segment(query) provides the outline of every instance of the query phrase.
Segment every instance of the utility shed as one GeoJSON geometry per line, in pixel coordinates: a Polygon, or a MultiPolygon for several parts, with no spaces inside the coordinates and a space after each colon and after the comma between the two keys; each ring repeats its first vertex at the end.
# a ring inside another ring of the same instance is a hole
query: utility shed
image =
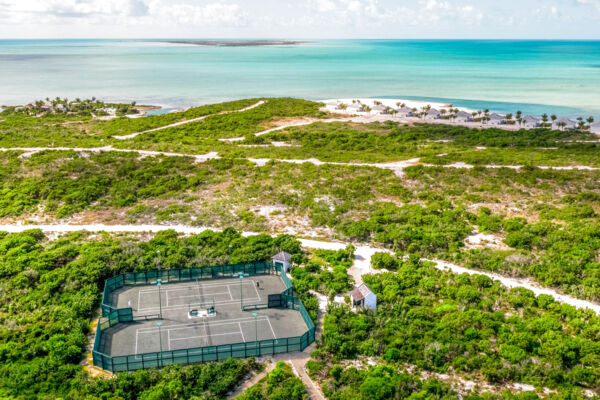
{"type": "Polygon", "coordinates": [[[362,283],[353,289],[350,293],[350,298],[353,306],[364,307],[373,310],[375,310],[377,306],[377,297],[370,289],[366,284],[362,283]]]}
{"type": "Polygon", "coordinates": [[[281,266],[285,272],[288,272],[291,265],[291,263],[292,255],[286,252],[282,251],[273,256],[273,261],[276,266],[281,266]]]}

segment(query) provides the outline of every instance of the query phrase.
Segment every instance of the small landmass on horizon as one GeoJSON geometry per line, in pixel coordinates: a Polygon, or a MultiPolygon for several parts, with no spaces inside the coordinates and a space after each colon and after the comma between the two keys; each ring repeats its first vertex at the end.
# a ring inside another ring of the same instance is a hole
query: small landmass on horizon
{"type": "Polygon", "coordinates": [[[297,40],[168,40],[167,43],[180,44],[192,44],[196,46],[209,46],[232,47],[268,46],[291,46],[305,43],[297,40]]]}
{"type": "Polygon", "coordinates": [[[297,44],[305,43],[300,41],[282,40],[170,40],[166,43],[179,44],[186,44],[202,46],[238,47],[263,46],[299,45],[297,44]]]}

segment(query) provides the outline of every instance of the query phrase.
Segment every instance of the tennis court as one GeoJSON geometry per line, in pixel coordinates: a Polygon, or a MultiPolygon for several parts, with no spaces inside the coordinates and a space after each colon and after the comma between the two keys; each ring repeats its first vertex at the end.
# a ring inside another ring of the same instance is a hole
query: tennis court
{"type": "Polygon", "coordinates": [[[129,355],[138,355],[161,351],[171,351],[201,347],[222,345],[300,336],[306,332],[307,327],[299,312],[295,310],[282,308],[266,308],[269,294],[279,294],[287,288],[278,275],[260,275],[241,279],[237,278],[169,283],[164,281],[160,287],[153,285],[125,286],[114,291],[111,296],[111,301],[116,308],[132,307],[135,321],[116,325],[103,332],[101,346],[104,353],[112,356],[129,355]],[[241,305],[251,309],[246,312],[241,305]]]}

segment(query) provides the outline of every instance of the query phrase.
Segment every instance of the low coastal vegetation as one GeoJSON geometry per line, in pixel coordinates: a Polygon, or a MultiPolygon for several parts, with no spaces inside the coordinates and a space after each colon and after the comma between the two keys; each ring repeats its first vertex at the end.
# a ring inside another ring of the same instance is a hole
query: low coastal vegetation
{"type": "MultiPolygon", "coordinates": [[[[328,399],[444,398],[477,400],[550,398],[571,399],[597,396],[600,370],[600,319],[590,311],[574,308],[519,288],[510,290],[482,275],[458,275],[437,270],[423,259],[441,259],[477,270],[528,279],[579,298],[600,301],[600,171],[568,169],[574,165],[600,167],[597,137],[586,131],[540,129],[531,130],[475,129],[455,125],[385,122],[316,122],[255,136],[259,132],[285,124],[340,117],[321,111],[321,103],[286,98],[280,99],[249,99],[192,108],[186,111],[147,117],[100,120],[84,113],[5,110],[0,116],[0,148],[41,147],[141,149],[190,154],[177,156],[131,152],[74,150],[8,150],[0,153],[0,218],[3,223],[75,223],[182,224],[226,229],[185,238],[166,231],[145,241],[133,236],[77,233],[50,240],[37,230],[16,234],[0,233],[0,398],[222,398],[244,378],[263,367],[252,359],[115,375],[112,379],[92,378],[81,365],[105,278],[126,271],[152,269],[157,263],[156,249],[164,269],[264,260],[281,249],[293,254],[291,274],[296,291],[316,324],[322,322],[323,337],[306,368],[328,399]],[[378,311],[352,310],[347,305],[332,305],[320,316],[317,298],[340,299],[356,284],[350,273],[355,251],[362,243],[384,248],[371,259],[375,274],[362,277],[378,297],[378,311]],[[302,252],[298,240],[281,232],[353,242],[346,249],[302,252]],[[397,170],[345,163],[375,163],[421,158],[397,170]],[[312,158],[341,164],[288,163],[274,160],[312,158]],[[217,152],[221,158],[201,162],[192,155],[217,152]],[[265,232],[273,235],[242,237],[237,231],[265,232]],[[165,127],[124,140],[113,137],[165,127]],[[461,390],[452,380],[478,383],[461,390]],[[474,165],[470,169],[448,167],[460,162],[474,165]],[[270,159],[252,163],[248,157],[270,159]],[[166,127],[201,117],[198,121],[166,127]],[[223,138],[239,138],[229,144],[223,138]]],[[[305,398],[306,390],[287,364],[279,364],[264,379],[241,396],[245,399],[305,398]]]]}
{"type": "Polygon", "coordinates": [[[600,326],[600,319],[593,313],[557,303],[550,296],[541,295],[536,298],[531,292],[520,288],[508,290],[489,278],[481,275],[457,275],[439,270],[415,260],[397,260],[397,271],[364,277],[368,285],[378,296],[377,312],[366,310],[354,313],[347,306],[331,305],[325,317],[322,346],[314,353],[315,361],[310,365],[312,374],[324,380],[324,391],[336,399],[350,399],[357,388],[361,392],[368,385],[374,392],[368,398],[390,398],[389,393],[395,393],[394,379],[380,379],[379,385],[367,384],[377,368],[383,368],[384,376],[395,377],[404,369],[423,371],[425,376],[437,373],[461,376],[465,379],[479,379],[483,377],[487,383],[501,387],[513,382],[529,384],[539,389],[548,388],[552,396],[582,398],[586,389],[597,391],[600,362],[596,332],[600,326]],[[386,365],[360,372],[346,362],[358,357],[368,357],[386,365]],[[341,378],[350,374],[354,377],[348,384],[341,378]],[[376,395],[383,390],[387,395],[376,395]]]}
{"type": "Polygon", "coordinates": [[[148,242],[125,236],[116,237],[106,236],[93,238],[83,233],[76,233],[51,242],[38,230],[15,234],[0,233],[0,398],[100,398],[117,396],[125,399],[143,398],[152,399],[200,396],[206,398],[221,398],[238,384],[241,378],[259,366],[252,360],[243,361],[231,360],[220,363],[183,367],[173,366],[160,371],[140,371],[118,374],[115,379],[90,378],[80,364],[90,337],[90,323],[97,313],[105,279],[123,272],[155,269],[158,262],[164,268],[200,267],[226,263],[241,263],[267,259],[281,249],[294,254],[299,253],[299,242],[288,236],[271,237],[262,235],[245,238],[233,230],[227,230],[221,233],[208,232],[188,238],[178,238],[174,232],[162,232],[148,242]]]}
{"type": "Polygon", "coordinates": [[[106,103],[95,98],[87,99],[77,99],[70,101],[66,98],[62,99],[58,97],[52,100],[48,98],[32,102],[24,106],[6,106],[0,115],[6,116],[13,114],[20,114],[28,116],[47,117],[54,115],[69,117],[75,116],[80,117],[105,116],[111,115],[120,117],[128,115],[136,115],[140,113],[140,108],[136,106],[135,101],[130,104],[114,103],[106,103]]]}
{"type": "Polygon", "coordinates": [[[299,378],[294,375],[290,366],[284,362],[281,361],[276,364],[275,368],[256,384],[244,392],[244,394],[235,398],[239,400],[308,400],[309,398],[302,382],[299,378]]]}

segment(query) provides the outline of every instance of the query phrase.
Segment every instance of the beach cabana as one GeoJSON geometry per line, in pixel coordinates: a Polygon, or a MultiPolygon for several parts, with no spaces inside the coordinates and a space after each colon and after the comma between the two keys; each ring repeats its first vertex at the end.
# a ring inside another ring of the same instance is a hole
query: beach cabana
{"type": "Polygon", "coordinates": [[[363,109],[361,104],[357,103],[353,103],[349,105],[348,105],[346,109],[346,111],[354,113],[361,112],[362,112],[363,109]]]}
{"type": "Polygon", "coordinates": [[[436,109],[431,109],[426,113],[425,118],[425,119],[432,120],[441,119],[441,112],[436,109]]]}
{"type": "Polygon", "coordinates": [[[396,109],[396,114],[397,116],[406,118],[407,117],[413,117],[414,115],[413,111],[411,108],[405,107],[400,108],[396,109]]]}
{"type": "Polygon", "coordinates": [[[522,126],[528,128],[535,128],[539,126],[540,124],[540,119],[537,118],[530,115],[526,115],[522,120],[522,126]]]}
{"type": "Polygon", "coordinates": [[[371,109],[370,113],[373,115],[377,115],[386,114],[387,112],[387,107],[383,105],[379,104],[378,105],[374,105],[371,109]]]}
{"type": "Polygon", "coordinates": [[[452,119],[456,122],[463,123],[469,122],[473,121],[473,117],[470,113],[463,111],[458,111],[460,112],[456,113],[452,119]]]}
{"type": "Polygon", "coordinates": [[[506,121],[505,117],[496,113],[493,113],[488,115],[489,120],[485,123],[489,125],[496,126],[501,125],[506,123],[506,121]]]}
{"type": "Polygon", "coordinates": [[[575,129],[577,126],[576,122],[573,121],[565,117],[563,117],[553,122],[552,128],[555,129],[575,129]],[[563,124],[565,125],[561,127],[562,123],[563,124]]]}

